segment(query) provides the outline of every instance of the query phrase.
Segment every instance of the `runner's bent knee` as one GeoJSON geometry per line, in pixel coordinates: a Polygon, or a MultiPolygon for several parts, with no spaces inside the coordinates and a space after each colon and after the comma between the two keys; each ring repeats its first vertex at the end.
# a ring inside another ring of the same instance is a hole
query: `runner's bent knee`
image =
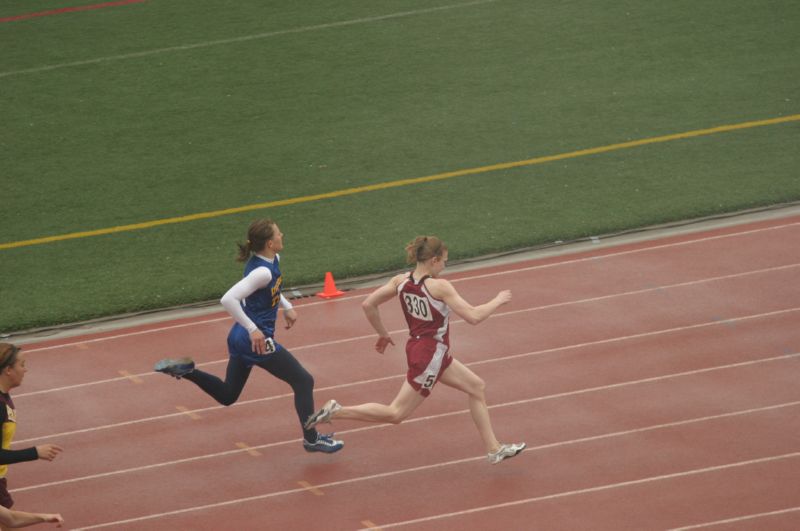
{"type": "Polygon", "coordinates": [[[409,415],[409,413],[396,409],[392,411],[392,412],[388,422],[392,424],[399,424],[403,422],[409,415]]]}
{"type": "Polygon", "coordinates": [[[302,372],[298,373],[297,377],[291,382],[292,387],[295,387],[303,389],[313,389],[315,382],[313,376],[307,371],[303,370],[302,372]]]}
{"type": "Polygon", "coordinates": [[[217,401],[222,405],[227,407],[232,405],[237,401],[238,397],[239,396],[235,396],[228,394],[226,394],[218,398],[220,399],[217,401]]]}
{"type": "Polygon", "coordinates": [[[486,385],[484,381],[480,378],[473,379],[469,379],[462,383],[461,389],[466,393],[472,397],[483,400],[485,397],[485,391],[486,385]]]}

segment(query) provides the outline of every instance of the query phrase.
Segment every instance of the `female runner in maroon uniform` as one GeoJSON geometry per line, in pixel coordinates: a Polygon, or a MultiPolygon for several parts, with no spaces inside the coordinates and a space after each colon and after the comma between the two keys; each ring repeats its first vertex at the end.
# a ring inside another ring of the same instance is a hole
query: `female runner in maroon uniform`
{"type": "Polygon", "coordinates": [[[485,382],[463,364],[449,355],[449,315],[451,310],[470,324],[476,324],[486,319],[502,305],[512,300],[510,291],[501,291],[490,301],[478,306],[472,306],[460,296],[449,281],[436,278],[444,268],[448,258],[447,247],[438,237],[418,237],[406,247],[409,264],[416,264],[414,272],[397,275],[371,294],[362,305],[368,320],[379,335],[375,348],[381,354],[389,344],[394,344],[382,322],[378,306],[398,296],[409,327],[410,337],[406,346],[408,374],[397,396],[390,405],[371,403],[345,407],[332,400],[311,416],[306,424],[307,429],[319,423],[329,422],[334,418],[372,422],[399,423],[410,415],[430,393],[437,380],[468,395],[470,412],[487,450],[489,463],[496,464],[505,459],[516,455],[525,448],[525,443],[513,444],[500,444],[493,433],[484,392],[485,382]]]}

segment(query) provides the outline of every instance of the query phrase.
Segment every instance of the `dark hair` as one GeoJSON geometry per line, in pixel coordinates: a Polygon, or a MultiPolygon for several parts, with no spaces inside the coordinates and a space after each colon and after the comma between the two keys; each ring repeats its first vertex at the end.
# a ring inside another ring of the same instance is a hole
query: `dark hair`
{"type": "Polygon", "coordinates": [[[446,250],[447,252],[447,246],[442,240],[435,236],[419,236],[406,245],[405,249],[407,253],[407,263],[412,264],[425,261],[435,257],[441,257],[446,250]]]}
{"type": "Polygon", "coordinates": [[[13,366],[17,360],[17,354],[21,349],[15,345],[8,343],[0,343],[0,370],[13,366]]]}
{"type": "Polygon", "coordinates": [[[253,253],[257,253],[263,250],[269,240],[273,239],[276,224],[271,218],[253,220],[248,229],[246,244],[237,243],[238,251],[237,260],[243,262],[248,260],[253,253]]]}

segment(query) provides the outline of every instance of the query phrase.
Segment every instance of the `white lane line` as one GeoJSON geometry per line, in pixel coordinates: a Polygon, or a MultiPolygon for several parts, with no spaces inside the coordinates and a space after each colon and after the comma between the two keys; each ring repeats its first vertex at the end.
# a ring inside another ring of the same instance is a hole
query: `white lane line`
{"type": "MultiPolygon", "coordinates": [[[[784,360],[799,357],[800,352],[788,355],[720,366],[607,385],[567,392],[492,405],[488,409],[495,409],[515,406],[614,389],[716,371],[737,368],[745,366],[784,360]]],[[[242,452],[242,450],[228,450],[226,451],[118,470],[78,477],[13,489],[11,492],[20,492],[114,476],[226,456],[242,452]]],[[[470,413],[468,409],[405,420],[406,424],[421,422],[470,413]]],[[[340,435],[385,428],[393,425],[387,424],[378,424],[337,432],[340,435]]],[[[299,443],[298,439],[293,439],[250,447],[254,450],[299,443]]],[[[746,410],[746,413],[797,405],[800,401],[746,410]]],[[[619,436],[611,434],[591,437],[577,440],[583,442],[611,436],[619,436]]],[[[563,442],[532,448],[532,450],[573,443],[563,442]]],[[[744,413],[733,413],[701,418],[706,420],[744,413]]],[[[638,433],[643,428],[616,432],[622,434],[638,433]]],[[[658,425],[663,427],[698,421],[696,420],[658,425]]],[[[651,427],[643,430],[655,429],[651,427]]]]}
{"type": "MultiPolygon", "coordinates": [[[[547,354],[629,340],[713,326],[721,326],[721,321],[713,320],[708,322],[626,336],[622,336],[589,342],[574,344],[535,351],[466,363],[467,367],[547,354]]],[[[47,435],[13,441],[15,446],[41,440],[97,431],[170,418],[180,415],[176,413],[150,417],[47,435]]],[[[192,413],[199,413],[231,407],[239,407],[256,403],[292,397],[292,392],[268,397],[238,401],[230,406],[213,406],[191,410],[192,413]]],[[[323,392],[363,385],[401,378],[403,374],[395,375],[340,384],[315,389],[315,393],[323,392]]],[[[761,314],[756,314],[732,319],[728,322],[738,322],[800,311],[800,307],[761,314]]]]}
{"type": "Polygon", "coordinates": [[[205,319],[193,322],[174,325],[164,326],[152,329],[129,332],[97,338],[69,342],[37,348],[25,348],[26,353],[41,352],[64,348],[85,346],[89,344],[103,342],[149,334],[158,332],[162,332],[213,323],[232,319],[227,314],[223,317],[205,319]]]}
{"type": "MultiPolygon", "coordinates": [[[[293,397],[293,392],[284,394],[246,400],[240,400],[230,406],[223,406],[219,405],[189,410],[177,413],[173,413],[98,426],[30,438],[15,440],[12,444],[16,446],[42,440],[63,437],[121,427],[184,416],[188,414],[199,414],[215,410],[248,405],[293,397]]],[[[320,388],[315,388],[315,393],[323,392],[385,381],[403,378],[403,373],[390,376],[341,384],[320,388]]]]}
{"type": "Polygon", "coordinates": [[[499,361],[504,361],[526,356],[537,355],[611,343],[679,332],[713,326],[728,326],[732,323],[740,322],[767,317],[773,317],[789,313],[800,311],[800,307],[791,308],[758,314],[727,319],[723,321],[716,319],[707,322],[660,330],[587,342],[574,344],[527,353],[505,356],[504,357],[477,361],[469,363],[469,365],[477,365],[499,361]]]}
{"type": "MultiPolygon", "coordinates": [[[[722,238],[753,234],[765,231],[800,226],[799,222],[718,236],[706,237],[698,239],[626,251],[576,259],[570,259],[554,263],[531,266],[493,273],[474,275],[450,280],[454,282],[462,282],[481,279],[493,276],[521,273],[529,271],[604,259],[678,246],[694,244],[722,238]]],[[[221,317],[201,320],[196,322],[171,325],[144,330],[124,333],[88,340],[76,341],[36,348],[25,349],[28,353],[45,351],[130,337],[139,335],[169,331],[186,327],[233,320],[227,315],[221,317]]],[[[349,296],[330,301],[318,301],[301,304],[299,308],[305,308],[316,305],[336,303],[344,301],[365,298],[368,293],[357,295],[349,296]]],[[[788,265],[740,273],[739,275],[753,274],[779,268],[796,266],[798,264],[788,264],[788,265]]],[[[651,289],[656,290],[666,288],[662,286],[651,289]]],[[[293,350],[308,347],[292,347],[293,350]]],[[[694,282],[701,282],[707,279],[701,279],[694,282]]],[[[719,278],[730,278],[730,275],[719,278]]]]}
{"type": "MultiPolygon", "coordinates": [[[[702,474],[735,468],[796,458],[800,457],[800,452],[786,454],[754,459],[714,466],[655,476],[634,480],[563,492],[542,496],[528,498],[499,504],[483,506],[461,511],[440,514],[422,518],[387,524],[380,524],[381,529],[385,529],[410,525],[491,510],[584,494],[592,493],[631,486],[702,474]]],[[[102,527],[110,524],[101,524],[102,527]]]]}
{"type": "MultiPolygon", "coordinates": [[[[131,376],[147,378],[160,374],[153,371],[149,371],[144,373],[133,374],[128,377],[116,377],[88,382],[24,393],[14,394],[14,400],[26,397],[92,386],[126,380],[131,376]]],[[[355,336],[349,338],[299,346],[289,348],[292,352],[312,348],[329,346],[342,343],[375,338],[374,333],[369,335],[355,336]]],[[[205,367],[222,363],[227,363],[227,358],[196,364],[197,367],[205,367]]],[[[393,334],[402,332],[406,329],[397,329],[389,332],[393,334]]]]}
{"type": "MultiPolygon", "coordinates": [[[[591,492],[624,486],[700,473],[800,456],[800,452],[777,456],[757,459],[664,475],[566,492],[474,509],[391,524],[381,525],[381,528],[404,525],[520,504],[591,492]]],[[[545,449],[622,436],[711,420],[795,405],[799,402],[774,406],[693,419],[578,439],[560,442],[527,449],[517,459],[545,449]]],[[[190,507],[173,511],[152,514],[129,519],[93,525],[79,529],[91,529],[137,522],[212,508],[226,506],[303,492],[306,488],[300,488],[273,492],[244,498],[239,498],[216,503],[190,507]]],[[[403,469],[342,480],[316,485],[320,489],[395,476],[484,460],[485,456],[479,456],[403,469]]]]}
{"type": "Polygon", "coordinates": [[[236,37],[141,51],[130,53],[62,63],[4,72],[0,72],[0,78],[18,75],[43,72],[72,67],[90,65],[150,56],[167,53],[206,48],[215,46],[233,44],[287,35],[375,22],[454,9],[495,2],[496,0],[478,0],[478,1],[440,6],[422,9],[327,23],[236,37]]]}
{"type": "MultiPolygon", "coordinates": [[[[800,267],[800,263],[784,265],[738,273],[689,281],[668,285],[654,287],[570,301],[555,303],[493,314],[489,319],[495,319],[527,312],[542,311],[567,306],[591,303],[623,297],[638,295],[656,291],[661,292],[667,290],[755,275],[780,271],[800,267]]],[[[125,380],[124,376],[106,379],[24,393],[15,394],[14,398],[18,400],[25,397],[120,381],[125,380]]],[[[367,339],[374,338],[374,334],[364,335],[318,343],[289,347],[289,351],[295,351],[328,346],[367,339]]],[[[228,362],[228,357],[217,360],[196,365],[201,367],[228,362]]],[[[152,371],[131,375],[127,377],[151,377],[157,374],[152,371]]],[[[462,319],[454,319],[449,322],[454,325],[464,323],[462,319]]],[[[406,328],[389,331],[394,334],[405,332],[406,328]]],[[[738,319],[732,318],[721,321],[730,324],[738,319]]],[[[176,328],[190,325],[188,324],[176,325],[176,328]]],[[[26,350],[26,352],[35,352],[36,349],[26,350]]]]}
{"type": "Polygon", "coordinates": [[[609,257],[614,258],[634,254],[700,243],[705,243],[710,241],[755,234],[767,231],[791,228],[798,226],[800,222],[795,222],[782,225],[757,229],[748,230],[740,232],[706,237],[692,240],[676,242],[629,250],[595,256],[592,256],[559,262],[526,267],[517,269],[473,276],[469,277],[469,280],[474,280],[513,273],[517,273],[540,269],[550,268],[563,265],[570,265],[585,262],[591,262],[604,259],[609,257]]]}
{"type": "Polygon", "coordinates": [[[785,509],[740,516],[738,517],[697,524],[671,529],[668,531],[684,531],[703,528],[711,527],[744,521],[791,513],[800,511],[800,507],[792,507],[785,509]]]}

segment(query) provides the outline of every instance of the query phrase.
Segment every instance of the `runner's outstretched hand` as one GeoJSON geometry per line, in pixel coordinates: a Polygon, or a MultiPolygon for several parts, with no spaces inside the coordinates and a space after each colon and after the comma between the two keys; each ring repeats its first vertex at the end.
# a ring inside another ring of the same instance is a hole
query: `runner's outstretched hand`
{"type": "Polygon", "coordinates": [[[380,336],[375,345],[375,350],[379,353],[384,354],[385,350],[389,344],[394,345],[394,343],[390,337],[386,337],[380,336]]]}

